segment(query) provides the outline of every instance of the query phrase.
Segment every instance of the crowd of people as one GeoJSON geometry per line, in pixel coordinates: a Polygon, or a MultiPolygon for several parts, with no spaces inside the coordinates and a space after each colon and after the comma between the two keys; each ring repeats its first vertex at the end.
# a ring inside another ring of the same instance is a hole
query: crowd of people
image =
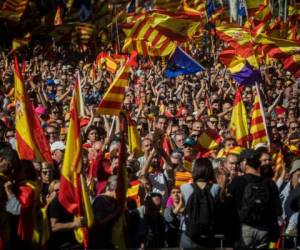
{"type": "MultiPolygon", "coordinates": [[[[79,75],[85,107],[85,116],[80,123],[82,134],[82,162],[94,214],[94,224],[88,231],[89,240],[88,249],[106,249],[115,248],[112,239],[113,225],[122,213],[126,216],[125,232],[126,246],[130,248],[151,248],[180,247],[184,248],[217,247],[221,244],[228,247],[236,246],[250,248],[276,248],[284,235],[296,240],[300,226],[298,212],[300,208],[298,184],[300,176],[300,146],[298,81],[291,73],[284,70],[282,64],[275,60],[269,65],[261,65],[262,81],[259,86],[264,106],[269,140],[269,144],[259,143],[254,149],[244,149],[239,147],[229,128],[234,98],[237,86],[217,57],[223,45],[218,41],[215,49],[208,50],[204,40],[189,43],[186,47],[192,57],[206,67],[205,71],[170,79],[166,78],[164,72],[167,60],[138,57],[138,67],[132,70],[122,106],[136,124],[141,141],[141,150],[131,153],[127,151],[125,164],[128,176],[129,190],[139,187],[134,197],[129,195],[126,207],[119,207],[116,198],[118,159],[121,135],[119,117],[97,115],[97,106],[115,76],[103,66],[92,68],[96,55],[90,50],[78,52],[75,47],[53,45],[51,49],[35,44],[18,53],[21,62],[20,66],[28,94],[38,115],[51,149],[53,164],[19,159],[16,146],[13,57],[4,53],[0,55],[0,239],[0,249],[37,249],[32,240],[35,235],[33,221],[42,221],[42,216],[47,216],[49,232],[46,242],[41,242],[49,249],[83,249],[76,239],[74,230],[86,226],[86,219],[69,214],[58,199],[60,188],[60,179],[70,118],[69,108],[75,81],[79,75]],[[222,139],[215,148],[205,153],[199,151],[198,140],[202,133],[208,129],[219,134],[222,139]],[[283,154],[283,164],[279,168],[273,155],[283,154]]],[[[243,86],[242,94],[249,120],[256,91],[255,86],[243,86]]],[[[111,45],[100,47],[102,52],[115,53],[111,45]]],[[[293,243],[285,239],[286,246],[293,243]]]]}

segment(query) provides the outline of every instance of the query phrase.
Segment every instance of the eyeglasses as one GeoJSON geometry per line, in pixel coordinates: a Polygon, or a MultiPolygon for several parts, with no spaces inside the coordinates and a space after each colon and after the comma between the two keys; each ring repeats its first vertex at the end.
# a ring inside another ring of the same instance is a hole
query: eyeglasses
{"type": "Polygon", "coordinates": [[[10,138],[14,137],[14,135],[6,135],[6,138],[10,138]]]}
{"type": "Polygon", "coordinates": [[[192,120],[186,120],[186,123],[192,123],[194,121],[192,120]]]}
{"type": "Polygon", "coordinates": [[[291,130],[295,130],[299,129],[299,127],[291,127],[291,130]]]}
{"type": "Polygon", "coordinates": [[[215,124],[217,124],[219,122],[215,120],[210,120],[210,123],[215,124]]]}
{"type": "Polygon", "coordinates": [[[52,114],[58,114],[58,111],[52,111],[52,114]]]}

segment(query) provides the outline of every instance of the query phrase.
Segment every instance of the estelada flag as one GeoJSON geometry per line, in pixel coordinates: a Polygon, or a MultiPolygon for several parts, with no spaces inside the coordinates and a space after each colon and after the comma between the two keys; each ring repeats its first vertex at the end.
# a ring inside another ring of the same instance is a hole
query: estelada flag
{"type": "MultiPolygon", "coordinates": [[[[80,133],[80,118],[79,120],[81,105],[79,87],[78,81],[76,81],[70,108],[71,115],[68,132],[66,147],[61,175],[60,184],[61,186],[58,198],[63,207],[70,213],[77,217],[86,217],[87,225],[89,228],[93,222],[93,213],[89,197],[85,180],[82,173],[82,149],[80,133]]],[[[77,241],[87,247],[88,241],[88,232],[86,227],[75,230],[75,234],[77,241]]]]}
{"type": "Polygon", "coordinates": [[[45,161],[52,163],[51,151],[50,150],[49,145],[45,136],[39,120],[28,97],[27,93],[25,89],[24,82],[20,71],[17,57],[15,55],[14,62],[15,99],[16,107],[16,134],[17,146],[16,148],[20,159],[30,160],[45,161]]]}

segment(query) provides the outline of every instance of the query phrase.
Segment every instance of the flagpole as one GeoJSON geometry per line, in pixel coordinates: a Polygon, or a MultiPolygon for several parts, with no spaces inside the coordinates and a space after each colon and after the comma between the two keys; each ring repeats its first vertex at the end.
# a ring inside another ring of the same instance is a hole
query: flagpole
{"type": "Polygon", "coordinates": [[[263,107],[261,98],[260,93],[258,86],[258,84],[256,80],[255,84],[258,97],[259,101],[260,109],[262,110],[262,114],[263,122],[265,127],[267,140],[267,143],[270,147],[270,140],[268,131],[266,122],[265,113],[264,107],[263,107]]]}

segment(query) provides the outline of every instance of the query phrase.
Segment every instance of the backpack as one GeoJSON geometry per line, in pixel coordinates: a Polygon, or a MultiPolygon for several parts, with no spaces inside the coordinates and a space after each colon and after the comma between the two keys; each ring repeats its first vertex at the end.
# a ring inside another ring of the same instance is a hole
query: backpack
{"type": "Polygon", "coordinates": [[[245,188],[242,199],[242,206],[239,212],[241,222],[251,226],[261,225],[266,219],[270,210],[270,188],[265,179],[259,182],[249,182],[246,177],[248,183],[245,188]]]}
{"type": "Polygon", "coordinates": [[[213,237],[213,232],[214,222],[213,218],[215,209],[214,198],[210,192],[211,186],[207,184],[203,190],[199,188],[197,184],[192,184],[194,190],[187,202],[185,210],[185,219],[186,229],[185,234],[189,237],[194,241],[198,243],[202,243],[213,237]]]}

